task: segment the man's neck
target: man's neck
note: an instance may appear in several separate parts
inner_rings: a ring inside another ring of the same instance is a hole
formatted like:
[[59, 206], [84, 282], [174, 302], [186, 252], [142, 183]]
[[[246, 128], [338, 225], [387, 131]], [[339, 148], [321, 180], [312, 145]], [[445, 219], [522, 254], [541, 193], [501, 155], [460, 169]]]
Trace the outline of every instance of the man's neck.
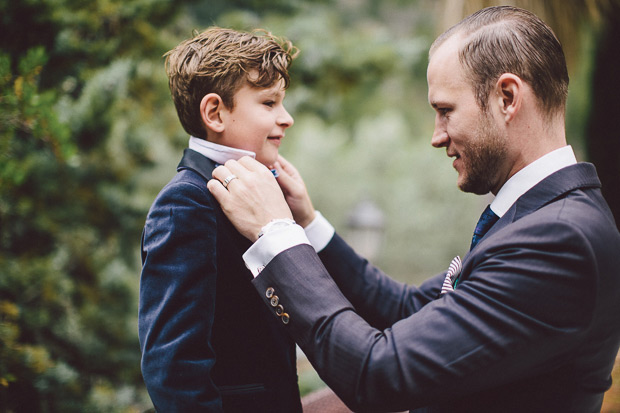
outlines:
[[548, 176], [561, 169], [577, 162], [571, 146], [565, 146], [546, 154], [533, 162], [532, 162], [512, 176], [501, 188], [491, 204], [491, 208], [500, 218], [511, 207], [518, 198]]
[[563, 113], [557, 115], [549, 118], [540, 115], [537, 109], [533, 116], [523, 116], [513, 123], [512, 127], [508, 131], [509, 135], [508, 140], [510, 143], [509, 153], [512, 153], [512, 159], [510, 169], [506, 174], [503, 182], [493, 194], [497, 194], [506, 182], [523, 169], [550, 153], [567, 146], [565, 134], [565, 121]]

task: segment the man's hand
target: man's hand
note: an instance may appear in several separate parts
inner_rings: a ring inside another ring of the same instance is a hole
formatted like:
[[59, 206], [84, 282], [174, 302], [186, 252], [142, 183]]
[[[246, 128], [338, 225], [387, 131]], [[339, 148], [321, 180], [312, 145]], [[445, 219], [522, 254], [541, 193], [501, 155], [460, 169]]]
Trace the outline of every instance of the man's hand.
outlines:
[[[271, 171], [257, 161], [249, 157], [244, 157], [237, 161], [231, 160], [213, 170], [213, 179], [207, 183], [207, 187], [221, 205], [223, 211], [240, 233], [253, 242], [258, 239], [258, 234], [262, 228], [273, 219], [292, 218], [292, 214], [285, 200], [282, 192]], [[227, 189], [223, 184], [228, 178]]]
[[274, 165], [279, 175], [277, 179], [289, 207], [292, 212], [294, 220], [304, 228], [308, 225], [315, 219], [316, 215], [315, 211], [303, 180], [294, 166], [281, 156], [278, 156], [278, 160]]

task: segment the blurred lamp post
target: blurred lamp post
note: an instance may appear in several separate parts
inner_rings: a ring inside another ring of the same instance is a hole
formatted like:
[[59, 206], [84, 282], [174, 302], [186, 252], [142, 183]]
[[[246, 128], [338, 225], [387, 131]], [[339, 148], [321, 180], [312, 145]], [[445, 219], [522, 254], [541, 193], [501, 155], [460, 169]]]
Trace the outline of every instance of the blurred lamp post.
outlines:
[[375, 259], [380, 249], [385, 228], [385, 219], [383, 213], [373, 201], [367, 199], [359, 202], [352, 210], [347, 219], [347, 240], [357, 253], [370, 261]]

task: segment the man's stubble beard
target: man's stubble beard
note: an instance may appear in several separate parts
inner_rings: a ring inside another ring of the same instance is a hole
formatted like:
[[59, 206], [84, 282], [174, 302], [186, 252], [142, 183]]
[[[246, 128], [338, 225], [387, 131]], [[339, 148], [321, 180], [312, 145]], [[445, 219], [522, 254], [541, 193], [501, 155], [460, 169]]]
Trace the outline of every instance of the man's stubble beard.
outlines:
[[467, 162], [464, 166], [465, 168], [462, 182], [457, 186], [464, 192], [473, 193], [479, 195], [483, 195], [489, 193], [496, 185], [496, 181], [499, 175], [499, 171], [507, 151], [507, 137], [502, 133], [494, 122], [493, 118], [485, 111], [481, 111], [478, 127], [475, 132], [475, 140], [468, 142], [461, 151], [461, 155]]

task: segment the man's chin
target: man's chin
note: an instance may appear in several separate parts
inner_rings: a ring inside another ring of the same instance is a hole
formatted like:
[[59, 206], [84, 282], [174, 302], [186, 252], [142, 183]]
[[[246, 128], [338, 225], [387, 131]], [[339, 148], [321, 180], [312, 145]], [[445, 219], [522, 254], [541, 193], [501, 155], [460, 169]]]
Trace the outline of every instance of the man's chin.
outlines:
[[457, 184], [458, 188], [463, 192], [468, 193], [472, 193], [476, 195], [484, 195], [488, 194], [491, 190], [490, 185], [477, 182], [472, 182], [471, 180], [463, 179], [458, 179]]

